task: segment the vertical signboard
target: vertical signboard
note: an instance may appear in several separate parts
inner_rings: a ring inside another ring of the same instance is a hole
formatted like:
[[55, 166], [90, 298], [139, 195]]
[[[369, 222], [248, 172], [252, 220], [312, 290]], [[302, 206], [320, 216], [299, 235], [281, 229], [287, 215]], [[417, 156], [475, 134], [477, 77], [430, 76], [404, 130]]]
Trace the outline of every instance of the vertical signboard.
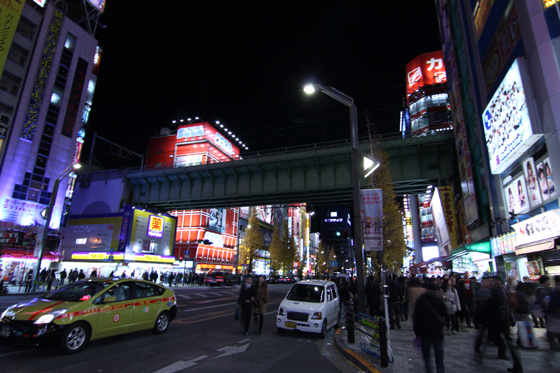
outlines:
[[556, 197], [558, 195], [556, 189], [551, 166], [550, 158], [546, 158], [536, 166], [537, 170], [537, 176], [541, 189], [544, 203], [545, 202]]
[[72, 138], [74, 129], [78, 115], [79, 107], [88, 67], [88, 62], [79, 57], [77, 64], [68, 102], [67, 108], [62, 127], [62, 135]]
[[361, 190], [361, 210], [363, 230], [364, 251], [383, 251], [383, 199], [382, 189], [369, 189], [365, 190]]
[[451, 245], [453, 249], [458, 247], [458, 232], [457, 234], [458, 227], [456, 215], [452, 188], [448, 186], [445, 186], [437, 188], [440, 197], [443, 210], [443, 214], [445, 219], [445, 223], [448, 231]]
[[532, 209], [534, 208], [542, 203], [542, 199], [538, 180], [537, 179], [537, 175], [535, 165], [533, 158], [528, 158], [523, 164], [523, 168], [527, 190], [528, 191], [527, 196]]
[[63, 13], [55, 9], [49, 30], [49, 33], [46, 38], [45, 47], [42, 49], [43, 53], [35, 81], [35, 85], [33, 86], [22, 131], [21, 138], [27, 140], [32, 141], [35, 132], [40, 110], [43, 105], [43, 99], [47, 83], [51, 70], [63, 22]]
[[0, 2], [0, 19], [2, 31], [0, 34], [0, 77], [3, 71], [5, 63], [9, 54], [12, 42], [21, 14], [25, 0], [5, 0]]

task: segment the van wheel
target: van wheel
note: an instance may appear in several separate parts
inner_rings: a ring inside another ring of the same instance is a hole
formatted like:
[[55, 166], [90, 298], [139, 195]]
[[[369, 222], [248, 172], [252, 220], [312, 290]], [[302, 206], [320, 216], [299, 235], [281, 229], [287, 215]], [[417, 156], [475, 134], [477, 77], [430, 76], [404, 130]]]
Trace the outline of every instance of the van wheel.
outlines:
[[325, 319], [323, 322], [322, 329], [320, 334], [320, 338], [325, 338], [327, 333], [327, 325], [328, 321]]
[[338, 328], [342, 327], [342, 319], [340, 311], [338, 314], [336, 328]]
[[156, 334], [162, 334], [166, 332], [168, 328], [170, 321], [170, 317], [168, 312], [164, 311], [159, 315], [154, 326], [153, 331]]
[[59, 347], [62, 352], [67, 354], [71, 354], [76, 353], [80, 351], [84, 348], [88, 341], [90, 336], [89, 328], [84, 322], [78, 322], [67, 327], [61, 339]]

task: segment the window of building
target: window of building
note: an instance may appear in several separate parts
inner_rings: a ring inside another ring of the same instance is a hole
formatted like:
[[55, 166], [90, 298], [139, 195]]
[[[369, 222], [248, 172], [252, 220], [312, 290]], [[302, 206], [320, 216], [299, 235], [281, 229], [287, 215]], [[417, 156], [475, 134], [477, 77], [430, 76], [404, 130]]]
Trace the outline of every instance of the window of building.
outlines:
[[5, 70], [4, 70], [1, 77], [0, 82], [0, 90], [4, 91], [12, 95], [17, 96], [22, 79], [12, 74]]
[[12, 116], [14, 111], [14, 107], [4, 104], [0, 102], [0, 114], [6, 114], [10, 116]]
[[9, 52], [8, 56], [8, 60], [9, 60], [22, 67], [25, 67], [28, 58], [30, 53], [31, 52], [16, 43], [12, 42], [12, 45]]
[[60, 107], [62, 103], [62, 98], [63, 90], [57, 87], [54, 87], [51, 97], [51, 99], [50, 103], [55, 106], [58, 107]]
[[69, 33], [68, 32], [65, 42], [64, 47], [69, 50], [73, 52], [75, 49], [76, 41], [76, 37], [73, 35]]
[[19, 22], [17, 26], [16, 31], [18, 33], [29, 40], [33, 40], [37, 29], [37, 25], [32, 22], [28, 19], [23, 16], [21, 16]]

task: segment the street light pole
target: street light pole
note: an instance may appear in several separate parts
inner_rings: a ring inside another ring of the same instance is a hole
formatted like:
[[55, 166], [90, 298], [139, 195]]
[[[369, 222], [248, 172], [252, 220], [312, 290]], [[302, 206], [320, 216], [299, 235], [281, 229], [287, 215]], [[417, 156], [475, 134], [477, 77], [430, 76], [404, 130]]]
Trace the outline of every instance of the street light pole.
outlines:
[[357, 108], [353, 98], [343, 93], [332, 87], [325, 87], [319, 84], [307, 85], [303, 88], [306, 93], [313, 93], [315, 87], [328, 96], [349, 107], [350, 111], [350, 119], [352, 150], [352, 177], [355, 233], [353, 246], [356, 262], [358, 301], [358, 311], [363, 314], [366, 310], [365, 303], [365, 296], [364, 292], [365, 288], [364, 267], [364, 254], [362, 242], [361, 199], [360, 190], [360, 177], [358, 141]]
[[37, 283], [39, 279], [39, 274], [41, 267], [42, 258], [43, 258], [45, 244], [48, 238], [48, 234], [50, 222], [52, 217], [52, 213], [55, 205], [60, 182], [67, 176], [68, 176], [73, 169], [79, 169], [81, 166], [77, 163], [73, 163], [65, 169], [61, 175], [56, 178], [54, 183], [52, 192], [49, 204], [44, 211], [44, 217], [46, 221], [45, 227], [43, 233], [41, 238], [40, 236], [40, 247], [35, 271], [34, 275], [33, 290], [36, 290]]

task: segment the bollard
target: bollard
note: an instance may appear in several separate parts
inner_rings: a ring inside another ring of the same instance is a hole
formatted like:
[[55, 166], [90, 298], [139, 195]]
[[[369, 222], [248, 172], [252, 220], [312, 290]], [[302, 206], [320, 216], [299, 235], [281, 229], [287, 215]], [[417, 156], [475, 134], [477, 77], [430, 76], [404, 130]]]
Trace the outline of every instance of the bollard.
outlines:
[[352, 302], [351, 301], [349, 302], [345, 302], [346, 310], [346, 318], [347, 330], [348, 342], [351, 343], [355, 343], [355, 339], [354, 320], [354, 310], [352, 306]]
[[387, 331], [386, 326], [386, 322], [384, 319], [380, 318], [379, 328], [380, 334], [380, 353], [381, 367], [385, 368], [389, 366], [388, 354]]

